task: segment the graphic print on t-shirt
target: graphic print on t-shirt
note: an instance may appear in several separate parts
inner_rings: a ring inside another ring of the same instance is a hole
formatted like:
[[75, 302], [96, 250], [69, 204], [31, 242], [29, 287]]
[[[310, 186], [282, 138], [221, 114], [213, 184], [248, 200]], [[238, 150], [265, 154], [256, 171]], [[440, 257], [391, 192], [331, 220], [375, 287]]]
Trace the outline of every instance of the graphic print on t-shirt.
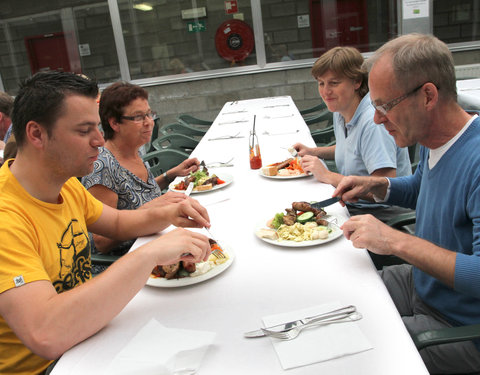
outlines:
[[88, 235], [76, 219], [72, 219], [66, 229], [63, 233], [61, 238], [57, 245], [59, 251], [60, 265], [60, 270], [58, 275], [58, 279], [53, 282], [55, 289], [59, 293], [73, 288], [78, 284], [86, 281], [91, 278], [90, 249], [90, 244]]

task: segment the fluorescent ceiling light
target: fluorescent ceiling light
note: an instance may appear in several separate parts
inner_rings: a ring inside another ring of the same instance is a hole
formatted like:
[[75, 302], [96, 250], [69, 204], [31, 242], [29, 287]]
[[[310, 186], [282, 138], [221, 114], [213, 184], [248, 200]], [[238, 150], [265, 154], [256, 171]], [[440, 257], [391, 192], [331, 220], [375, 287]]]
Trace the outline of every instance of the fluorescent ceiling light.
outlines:
[[153, 8], [151, 4], [147, 3], [140, 3], [138, 4], [134, 4], [133, 7], [135, 9], [143, 11], [151, 11]]

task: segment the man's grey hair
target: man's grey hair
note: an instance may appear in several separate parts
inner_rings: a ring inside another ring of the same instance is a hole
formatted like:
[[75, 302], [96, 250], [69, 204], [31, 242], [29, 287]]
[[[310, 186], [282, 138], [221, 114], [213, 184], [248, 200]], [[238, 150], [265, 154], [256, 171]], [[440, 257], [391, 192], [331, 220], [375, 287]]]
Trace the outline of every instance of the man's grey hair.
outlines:
[[388, 42], [378, 49], [365, 63], [365, 67], [369, 72], [382, 56], [387, 55], [391, 55], [394, 74], [395, 84], [406, 92], [422, 84], [429, 82], [433, 83], [439, 90], [439, 96], [457, 101], [456, 82], [455, 71], [453, 57], [446, 44], [434, 36], [414, 33], [398, 37]]

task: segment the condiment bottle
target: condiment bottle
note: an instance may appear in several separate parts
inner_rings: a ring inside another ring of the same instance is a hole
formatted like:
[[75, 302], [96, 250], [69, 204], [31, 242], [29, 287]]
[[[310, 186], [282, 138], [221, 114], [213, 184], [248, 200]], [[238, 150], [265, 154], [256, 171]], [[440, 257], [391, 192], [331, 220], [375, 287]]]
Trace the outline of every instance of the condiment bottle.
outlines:
[[254, 131], [250, 133], [249, 151], [250, 165], [251, 169], [260, 169], [262, 166], [262, 162], [261, 158], [260, 149], [257, 136]]

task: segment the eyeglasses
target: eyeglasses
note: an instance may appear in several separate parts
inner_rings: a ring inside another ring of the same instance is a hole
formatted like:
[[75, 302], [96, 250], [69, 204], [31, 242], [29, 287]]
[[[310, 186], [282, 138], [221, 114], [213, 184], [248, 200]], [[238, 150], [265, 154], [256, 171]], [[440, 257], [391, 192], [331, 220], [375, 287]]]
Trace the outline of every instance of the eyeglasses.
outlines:
[[409, 92], [396, 98], [395, 98], [387, 103], [381, 105], [377, 105], [372, 101], [371, 103], [375, 110], [379, 112], [381, 115], [386, 116], [389, 111], [401, 102], [408, 97], [413, 94], [425, 85], [425, 83], [423, 83]]
[[136, 116], [121, 116], [122, 119], [124, 119], [132, 121], [138, 123], [143, 123], [147, 117], [150, 119], [154, 120], [157, 119], [158, 116], [157, 116], [156, 112], [147, 112], [149, 113], [134, 115]]

